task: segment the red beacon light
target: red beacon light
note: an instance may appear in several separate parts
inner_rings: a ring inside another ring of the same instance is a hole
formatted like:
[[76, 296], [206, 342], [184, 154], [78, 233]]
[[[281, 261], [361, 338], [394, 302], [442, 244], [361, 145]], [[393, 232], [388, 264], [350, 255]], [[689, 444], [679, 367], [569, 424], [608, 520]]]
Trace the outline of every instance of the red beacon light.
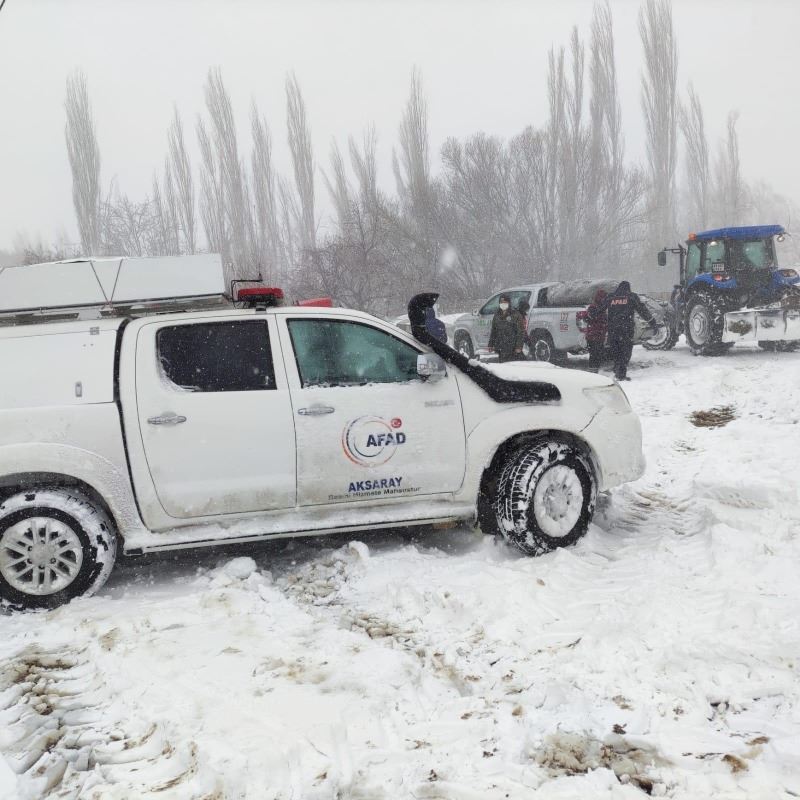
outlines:
[[236, 302], [243, 304], [246, 307], [254, 307], [258, 306], [271, 307], [282, 306], [285, 298], [283, 290], [277, 287], [271, 287], [259, 286], [238, 289], [236, 293]]
[[302, 307], [319, 307], [332, 308], [333, 304], [332, 299], [328, 297], [324, 297], [320, 298], [316, 298], [297, 301], [295, 306]]

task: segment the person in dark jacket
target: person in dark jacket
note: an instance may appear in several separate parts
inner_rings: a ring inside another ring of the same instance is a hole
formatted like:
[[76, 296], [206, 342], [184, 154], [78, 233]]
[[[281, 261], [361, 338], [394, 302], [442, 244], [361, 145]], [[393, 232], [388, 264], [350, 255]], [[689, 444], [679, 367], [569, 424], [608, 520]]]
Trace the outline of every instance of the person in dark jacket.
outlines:
[[512, 361], [521, 358], [524, 339], [523, 341], [521, 318], [519, 311], [511, 308], [509, 295], [501, 295], [499, 299], [499, 307], [492, 320], [490, 337], [488, 347], [498, 353], [500, 362]]
[[520, 321], [523, 337], [523, 346], [527, 345], [530, 348], [530, 342], [528, 330], [528, 316], [530, 309], [530, 303], [525, 300], [521, 300], [518, 304], [517, 309], [520, 315]]
[[603, 313], [607, 313], [608, 341], [614, 360], [614, 375], [618, 381], [627, 380], [627, 368], [632, 354], [634, 330], [634, 315], [637, 313], [650, 324], [653, 329], [657, 331], [657, 324], [652, 315], [636, 293], [632, 293], [629, 281], [622, 281], [614, 292], [598, 305], [590, 316], [592, 320], [597, 319]]
[[425, 327], [428, 333], [435, 338], [445, 343], [447, 342], [446, 324], [437, 318], [433, 307], [427, 307], [425, 311]]
[[599, 307], [606, 298], [608, 293], [602, 289], [598, 289], [591, 303], [586, 310], [578, 313], [578, 318], [586, 322], [585, 336], [589, 352], [589, 367], [590, 371], [597, 373], [601, 366], [606, 343], [606, 338], [608, 329], [607, 312], [599, 312]]

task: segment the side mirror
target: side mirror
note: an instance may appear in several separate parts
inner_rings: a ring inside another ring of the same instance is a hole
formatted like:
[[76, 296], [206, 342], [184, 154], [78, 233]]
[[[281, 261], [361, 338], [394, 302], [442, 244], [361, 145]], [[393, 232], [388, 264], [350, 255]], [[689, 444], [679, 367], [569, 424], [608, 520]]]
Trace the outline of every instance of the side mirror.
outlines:
[[472, 310], [472, 315], [475, 316], [479, 315], [479, 310], [480, 309], [476, 308]]
[[430, 380], [435, 381], [446, 375], [446, 368], [444, 360], [438, 355], [430, 353], [419, 354], [417, 358], [417, 374], [424, 380]]
[[667, 260], [667, 252], [662, 250], [657, 253], [657, 260], [658, 266], [662, 267], [666, 266]]

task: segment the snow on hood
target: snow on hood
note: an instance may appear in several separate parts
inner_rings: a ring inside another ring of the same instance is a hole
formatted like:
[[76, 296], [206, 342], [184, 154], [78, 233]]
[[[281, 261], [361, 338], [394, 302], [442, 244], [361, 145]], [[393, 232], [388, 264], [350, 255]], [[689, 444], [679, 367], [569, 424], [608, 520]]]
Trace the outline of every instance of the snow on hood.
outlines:
[[603, 375], [575, 370], [560, 368], [548, 362], [532, 361], [509, 362], [503, 363], [474, 362], [505, 380], [521, 382], [532, 381], [545, 381], [560, 386], [568, 385], [573, 387], [586, 388], [608, 386], [614, 384], [611, 379]]

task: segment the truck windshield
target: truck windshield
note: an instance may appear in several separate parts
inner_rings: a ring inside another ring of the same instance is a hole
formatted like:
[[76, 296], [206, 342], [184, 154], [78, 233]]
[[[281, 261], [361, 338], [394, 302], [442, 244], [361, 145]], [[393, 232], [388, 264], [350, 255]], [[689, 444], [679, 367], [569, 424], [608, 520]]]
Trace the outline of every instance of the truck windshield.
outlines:
[[728, 254], [730, 267], [737, 270], [774, 268], [777, 264], [772, 239], [760, 239], [751, 241], [728, 240]]

